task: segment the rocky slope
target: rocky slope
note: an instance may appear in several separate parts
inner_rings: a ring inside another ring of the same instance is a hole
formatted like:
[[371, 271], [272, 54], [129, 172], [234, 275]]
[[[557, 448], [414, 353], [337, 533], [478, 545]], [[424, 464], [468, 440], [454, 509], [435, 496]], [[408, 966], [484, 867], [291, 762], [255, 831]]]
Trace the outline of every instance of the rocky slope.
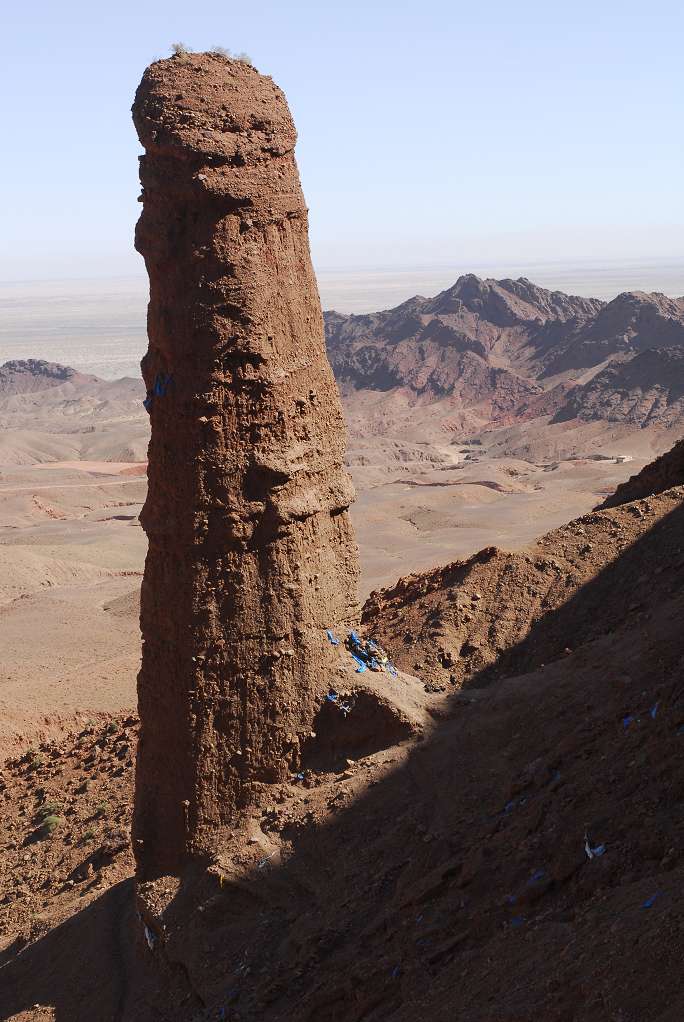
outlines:
[[348, 512], [355, 493], [344, 467], [345, 434], [339, 395], [326, 357], [321, 310], [308, 247], [307, 213], [294, 158], [295, 130], [283, 93], [250, 65], [215, 54], [181, 54], [149, 66], [136, 93], [132, 116], [146, 155], [141, 160], [143, 210], [136, 229], [136, 247], [143, 254], [150, 279], [149, 347], [142, 364], [151, 422], [147, 499], [140, 518], [149, 541], [141, 598], [142, 664], [138, 680], [141, 738], [137, 766], [134, 842], [142, 879], [182, 870], [189, 859], [210, 856], [223, 830], [236, 827], [237, 813], [260, 798], [261, 790], [298, 770], [320, 698], [327, 690], [331, 649], [324, 628], [350, 628], [357, 614], [358, 557]]
[[602, 503], [601, 509], [614, 507], [657, 494], [672, 487], [684, 485], [684, 440], [681, 440], [668, 452], [658, 458], [617, 488], [616, 492]]
[[664, 428], [679, 427], [684, 421], [684, 346], [665, 348], [650, 348], [625, 361], [612, 361], [586, 384], [573, 389], [568, 396], [568, 401], [557, 411], [554, 422], [562, 422], [577, 419], [588, 422], [599, 421], [622, 423], [643, 429], [653, 425]]
[[584, 645], [629, 623], [638, 628], [646, 615], [671, 596], [673, 580], [684, 567], [680, 530], [684, 488], [678, 486], [627, 506], [594, 512], [549, 533], [521, 554], [488, 547], [468, 560], [456, 562], [430, 572], [400, 579], [396, 586], [371, 594], [363, 609], [362, 625], [394, 652], [397, 664], [421, 677], [430, 689], [441, 691], [488, 684], [496, 678], [522, 674], [571, 654], [578, 644]]
[[[111, 849], [97, 802], [106, 776], [113, 816], [119, 817], [129, 797], [131, 722], [90, 730], [6, 767], [4, 825], [12, 878], [7, 932], [21, 937], [6, 953], [0, 1007], [5, 1018], [89, 1020], [95, 1003], [100, 1017], [123, 1020], [330, 1022], [539, 1022], [678, 1022], [684, 1011], [679, 968], [684, 945], [684, 818], [682, 814], [684, 717], [683, 547], [684, 486], [585, 517], [545, 537], [522, 559], [491, 549], [469, 562], [403, 582], [368, 602], [367, 626], [386, 633], [398, 659], [420, 655], [424, 666], [449, 628], [462, 639], [483, 636], [479, 663], [467, 649], [462, 691], [423, 693], [432, 728], [385, 730], [385, 743], [353, 754], [350, 743], [364, 718], [331, 713], [339, 761], [271, 786], [243, 832], [233, 834], [214, 862], [175, 887], [160, 936], [148, 939], [134, 915], [124, 879], [131, 862]], [[64, 828], [31, 843], [47, 798], [63, 805]], [[446, 665], [431, 664], [421, 677], [428, 689], [448, 679]], [[85, 908], [53, 930], [49, 919], [65, 919], [82, 891]], [[35, 925], [20, 920], [20, 906], [41, 914]], [[394, 681], [382, 674], [375, 681], [393, 699]], [[418, 640], [412, 650], [403, 641], [407, 630]]]

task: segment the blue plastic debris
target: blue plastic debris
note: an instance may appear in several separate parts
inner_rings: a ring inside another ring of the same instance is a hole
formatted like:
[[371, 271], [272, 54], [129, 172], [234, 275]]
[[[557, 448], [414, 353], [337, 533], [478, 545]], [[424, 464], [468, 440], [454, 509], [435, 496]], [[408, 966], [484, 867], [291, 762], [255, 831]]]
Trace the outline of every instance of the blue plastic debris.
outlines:
[[333, 631], [330, 629], [326, 629], [326, 634], [331, 644], [335, 646], [339, 645], [340, 640], [335, 637]]
[[503, 812], [506, 813], [510, 812], [514, 807], [516, 803], [515, 800], [511, 800], [503, 807]]
[[395, 666], [389, 661], [386, 666], [387, 671], [389, 672], [392, 677], [398, 677], [398, 672]]
[[147, 391], [146, 397], [143, 401], [143, 405], [146, 411], [150, 414], [155, 396], [160, 397], [164, 397], [167, 389], [173, 378], [171, 374], [157, 373], [152, 388]]
[[625, 728], [626, 730], [635, 719], [633, 715], [628, 715], [623, 718], [622, 722], [624, 730]]
[[659, 896], [661, 892], [656, 892], [656, 893], [644, 901], [641, 906], [642, 909], [650, 909], [653, 905]]
[[656, 717], [659, 705], [659, 701], [657, 701], [651, 708], [649, 712], [652, 719], [655, 719]]
[[592, 847], [589, 841], [588, 835], [585, 832], [584, 841], [584, 849], [587, 856], [590, 860], [596, 857], [600, 857], [605, 853], [606, 849], [605, 843]]
[[338, 698], [338, 694], [334, 690], [330, 690], [326, 696], [326, 700], [337, 704]]
[[525, 920], [523, 916], [516, 916], [511, 919], [511, 924], [514, 928], [518, 928], [524, 924]]
[[295, 779], [302, 781], [306, 778], [304, 773], [299, 773], [295, 775]]
[[392, 969], [391, 974], [391, 978], [394, 979], [398, 978], [401, 973], [401, 969], [400, 965], [397, 965]]
[[353, 653], [351, 653], [352, 659], [356, 662], [358, 666], [357, 665], [356, 673], [362, 673], [366, 671], [367, 667], [365, 663], [357, 656]]
[[167, 389], [172, 380], [172, 374], [157, 373], [153, 386], [153, 392], [155, 396], [164, 397]]
[[544, 869], [538, 869], [533, 873], [528, 881], [528, 885], [538, 882], [546, 877], [546, 873]]

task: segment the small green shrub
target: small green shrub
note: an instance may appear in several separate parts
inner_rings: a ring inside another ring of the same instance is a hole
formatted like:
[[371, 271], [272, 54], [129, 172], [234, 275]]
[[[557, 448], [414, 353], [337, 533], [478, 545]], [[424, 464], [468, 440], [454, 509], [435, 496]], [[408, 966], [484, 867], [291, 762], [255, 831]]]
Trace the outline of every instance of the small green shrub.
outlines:
[[52, 816], [58, 816], [62, 810], [62, 806], [57, 801], [49, 799], [40, 804], [36, 814], [43, 820]]
[[62, 825], [62, 818], [57, 815], [49, 815], [44, 818], [40, 827], [39, 832], [42, 837], [47, 837], [56, 831]]
[[103, 801], [98, 804], [95, 808], [95, 816], [98, 818], [103, 818], [107, 816], [109, 810], [109, 806], [107, 802]]

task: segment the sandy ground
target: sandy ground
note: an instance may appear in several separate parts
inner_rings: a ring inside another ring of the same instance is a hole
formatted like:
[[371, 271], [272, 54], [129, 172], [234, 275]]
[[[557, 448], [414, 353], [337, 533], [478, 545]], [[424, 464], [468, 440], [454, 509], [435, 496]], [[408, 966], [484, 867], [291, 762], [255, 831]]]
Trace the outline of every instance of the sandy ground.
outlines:
[[[0, 615], [4, 653], [0, 667], [0, 754], [102, 714], [127, 712], [135, 706], [135, 681], [139, 660], [138, 595], [147, 542], [137, 519], [146, 493], [143, 463], [67, 461], [0, 468]], [[359, 453], [351, 448], [352, 471], [359, 495], [353, 513], [363, 568], [361, 600], [372, 590], [393, 583], [399, 576], [466, 556], [491, 543], [516, 550], [543, 532], [589, 510], [649, 458], [645, 457], [626, 464], [578, 460], [540, 466], [518, 459], [488, 457], [485, 451], [462, 457], [455, 448], [435, 443], [417, 453], [401, 446], [391, 450], [379, 443]]]
[[27, 744], [35, 735], [48, 734], [98, 713], [112, 713], [134, 706], [139, 640], [137, 629], [137, 594], [144, 564], [146, 541], [137, 519], [145, 492], [145, 478], [113, 475], [111, 466], [103, 473], [100, 466], [44, 466], [3, 468], [0, 489], [0, 619], [3, 655], [0, 665], [0, 748]]

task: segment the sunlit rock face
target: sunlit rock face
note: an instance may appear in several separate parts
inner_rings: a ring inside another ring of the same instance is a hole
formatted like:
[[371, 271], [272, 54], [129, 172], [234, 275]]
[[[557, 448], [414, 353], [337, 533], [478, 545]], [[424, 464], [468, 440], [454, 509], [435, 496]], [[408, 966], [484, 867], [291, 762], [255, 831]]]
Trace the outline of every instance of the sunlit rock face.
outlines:
[[331, 678], [333, 659], [324, 628], [352, 625], [357, 615], [357, 552], [348, 514], [354, 491], [344, 468], [344, 427], [338, 392], [326, 357], [319, 297], [309, 254], [307, 214], [294, 156], [296, 132], [282, 91], [250, 66], [216, 55], [185, 54], [150, 65], [137, 91], [132, 116], [146, 154], [141, 158], [142, 210], [135, 245], [145, 259], [150, 281], [149, 347], [142, 364], [151, 421], [148, 497], [141, 517], [149, 542], [141, 602], [142, 662], [138, 683], [141, 735], [137, 766], [134, 842], [142, 879], [180, 870], [189, 859], [212, 856], [224, 828], [260, 796], [263, 786], [284, 780], [299, 763], [300, 749]]

